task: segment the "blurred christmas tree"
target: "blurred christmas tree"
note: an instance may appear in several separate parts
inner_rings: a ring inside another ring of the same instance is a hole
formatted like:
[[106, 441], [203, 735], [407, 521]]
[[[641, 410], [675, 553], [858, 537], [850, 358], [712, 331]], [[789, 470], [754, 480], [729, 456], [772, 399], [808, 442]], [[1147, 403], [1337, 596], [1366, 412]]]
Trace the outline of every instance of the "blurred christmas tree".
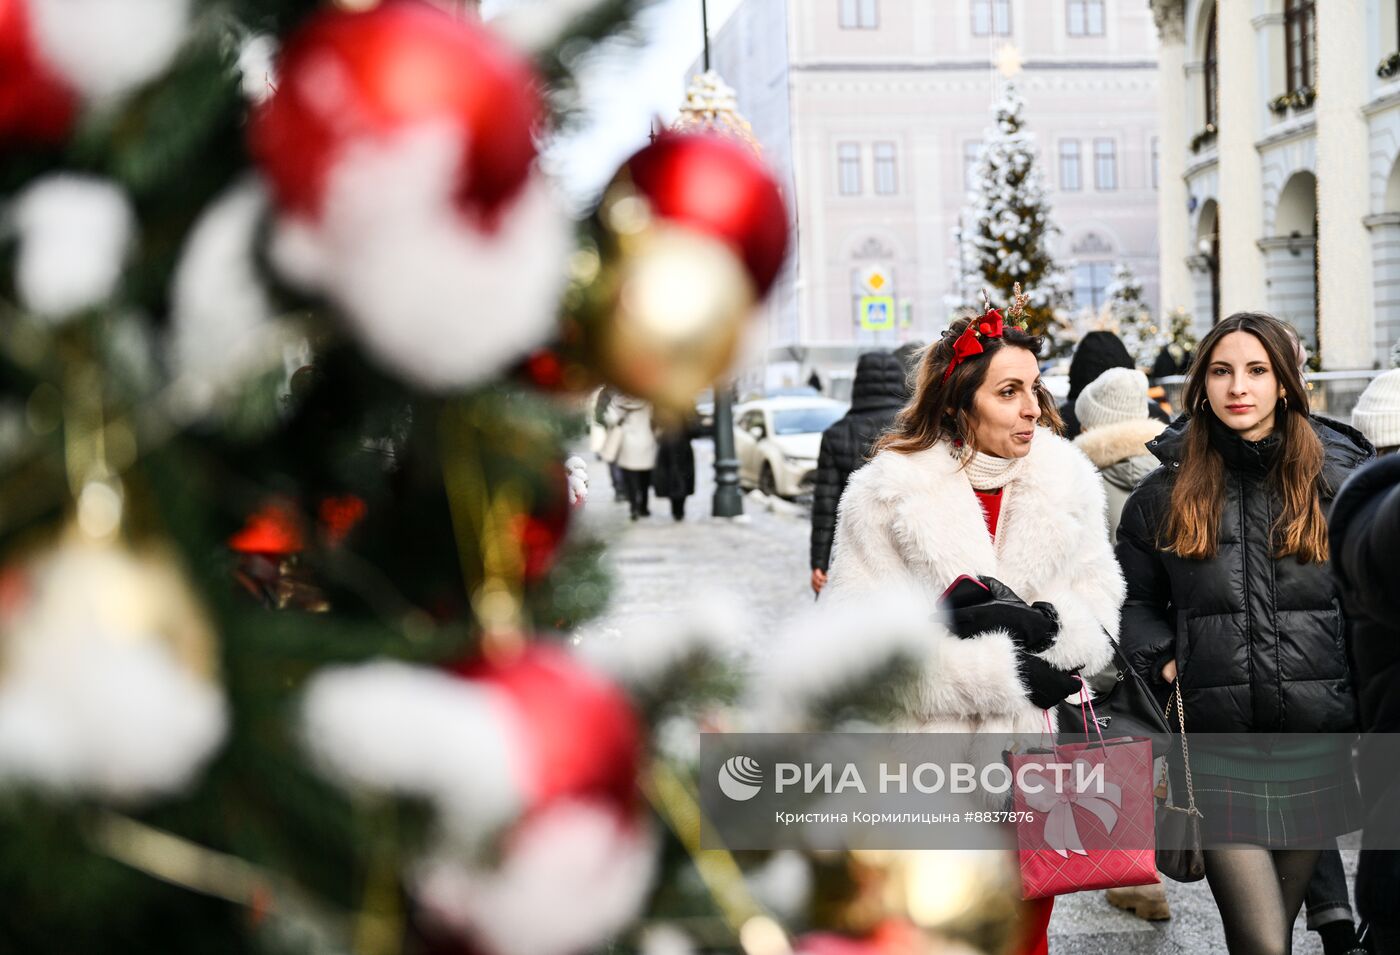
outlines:
[[1164, 337], [1165, 341], [1155, 356], [1150, 367], [1150, 377], [1154, 379], [1184, 374], [1197, 344], [1193, 316], [1184, 308], [1178, 307], [1169, 312], [1165, 321]]
[[[1026, 325], [1038, 335], [1052, 328], [1055, 310], [1068, 303], [1065, 276], [1052, 259], [1047, 244], [1057, 230], [1053, 223], [1033, 135], [1025, 129], [1022, 114], [1024, 103], [1013, 84], [1007, 84], [1002, 98], [995, 108], [995, 125], [986, 131], [986, 139], [977, 168], [974, 188], [964, 213], [963, 249], [959, 259], [967, 270], [962, 285], [967, 290], [987, 289], [997, 307], [1009, 304], [1014, 284], [1020, 282], [1029, 297]], [[978, 307], [980, 301], [962, 303]]]
[[[567, 449], [583, 428], [586, 390], [604, 382], [677, 414], [732, 361], [743, 325], [774, 280], [786, 252], [788, 216], [776, 184], [749, 144], [703, 131], [662, 134], [623, 165], [587, 222], [570, 222], [535, 163], [538, 148], [579, 106], [570, 73], [593, 45], [627, 32], [644, 0], [542, 3], [494, 26], [421, 0], [321, 4], [307, 0], [0, 0], [0, 191], [11, 227], [0, 247], [0, 952], [480, 953], [518, 955], [665, 949], [680, 937], [723, 951], [814, 927], [856, 932], [869, 952], [905, 936], [883, 908], [850, 920], [844, 897], [896, 865], [827, 857], [823, 906], [807, 905], [810, 863], [788, 852], [768, 859], [700, 851], [691, 759], [701, 725], [743, 725], [727, 637], [739, 625], [703, 614], [619, 642], [573, 649], [568, 634], [603, 608], [609, 591], [598, 544], [569, 531], [587, 484]], [[918, 652], [894, 642], [881, 654], [862, 642], [861, 658], [785, 692], [807, 728], [890, 718], [891, 689], [917, 672]], [[981, 940], [1007, 937], [1006, 892], [969, 929]], [[1004, 889], [1002, 869], [970, 863], [963, 873]], [[833, 623], [832, 656], [854, 647], [849, 621]]]
[[1121, 261], [1115, 267], [1113, 277], [1104, 290], [1106, 301], [1104, 307], [1106, 313], [1104, 326], [1118, 334], [1138, 368], [1145, 369], [1150, 368], [1158, 353], [1167, 340], [1167, 335], [1153, 322], [1151, 313], [1143, 297], [1143, 287], [1131, 266]]

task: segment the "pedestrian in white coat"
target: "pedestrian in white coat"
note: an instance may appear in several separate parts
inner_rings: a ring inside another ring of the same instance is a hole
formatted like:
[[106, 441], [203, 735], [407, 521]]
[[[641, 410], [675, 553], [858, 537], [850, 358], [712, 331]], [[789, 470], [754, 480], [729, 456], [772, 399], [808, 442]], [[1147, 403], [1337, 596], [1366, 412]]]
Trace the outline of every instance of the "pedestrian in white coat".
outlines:
[[620, 394], [614, 401], [609, 413], [610, 423], [617, 428], [617, 435], [613, 439], [616, 448], [614, 461], [622, 470], [632, 521], [649, 515], [649, 496], [652, 470], [655, 466], [659, 446], [653, 431], [651, 406], [643, 400]]
[[[1090, 461], [1055, 432], [1060, 423], [1052, 397], [1041, 382], [1037, 359], [1041, 342], [990, 311], [982, 317], [959, 320], [923, 355], [914, 394], [867, 465], [853, 473], [841, 499], [824, 602], [881, 601], [892, 586], [923, 595], [932, 609], [961, 574], [977, 577], [1000, 597], [996, 601], [937, 615], [929, 626], [919, 685], [908, 705], [924, 730], [956, 732], [1039, 732], [1055, 720], [1054, 706], [1079, 688], [1078, 673], [1093, 674], [1110, 662], [1125, 588], [1103, 522], [1104, 492]], [[1033, 937], [1042, 944], [1051, 906], [1047, 902], [1031, 906], [1025, 917]]]
[[[1090, 462], [1053, 430], [1059, 423], [1051, 396], [1041, 383], [1035, 356], [1041, 341], [998, 318], [958, 320], [926, 353], [918, 370], [917, 390], [870, 462], [853, 474], [841, 502], [824, 601], [860, 600], [897, 584], [920, 591], [932, 605], [960, 575], [992, 577], [1011, 589], [1027, 606], [1019, 624], [960, 635], [961, 620], [948, 620], [933, 631], [920, 716], [934, 730], [1038, 732], [1045, 726], [1043, 710], [1074, 691], [1077, 671], [1094, 672], [1108, 663], [1125, 588], [1101, 518], [1105, 504], [1102, 487]], [[1035, 601], [1055, 606], [1053, 632], [1032, 642], [1025, 631], [1037, 629]], [[977, 352], [950, 365], [959, 339], [980, 346]], [[997, 334], [975, 332], [979, 321]], [[1036, 680], [1043, 682], [1048, 695], [1037, 692]], [[1028, 653], [1027, 642], [1045, 643]]]

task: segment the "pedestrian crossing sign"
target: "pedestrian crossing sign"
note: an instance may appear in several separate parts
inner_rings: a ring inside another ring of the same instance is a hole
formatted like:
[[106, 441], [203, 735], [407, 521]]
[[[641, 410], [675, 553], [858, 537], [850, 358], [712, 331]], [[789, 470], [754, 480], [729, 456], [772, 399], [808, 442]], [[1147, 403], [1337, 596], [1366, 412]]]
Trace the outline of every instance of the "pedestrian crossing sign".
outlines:
[[892, 296], [863, 296], [860, 300], [860, 324], [862, 329], [869, 330], [885, 330], [894, 328], [895, 318], [894, 300]]

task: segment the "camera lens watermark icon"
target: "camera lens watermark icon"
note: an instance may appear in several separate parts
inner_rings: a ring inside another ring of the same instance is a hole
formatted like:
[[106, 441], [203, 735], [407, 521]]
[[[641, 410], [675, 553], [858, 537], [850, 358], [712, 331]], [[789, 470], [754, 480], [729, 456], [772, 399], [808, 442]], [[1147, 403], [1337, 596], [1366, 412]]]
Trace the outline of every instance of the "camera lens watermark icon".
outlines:
[[721, 767], [718, 774], [718, 780], [721, 791], [729, 798], [736, 801], [746, 801], [757, 795], [761, 790], [763, 779], [761, 766], [753, 759], [747, 756], [735, 756], [727, 760]]

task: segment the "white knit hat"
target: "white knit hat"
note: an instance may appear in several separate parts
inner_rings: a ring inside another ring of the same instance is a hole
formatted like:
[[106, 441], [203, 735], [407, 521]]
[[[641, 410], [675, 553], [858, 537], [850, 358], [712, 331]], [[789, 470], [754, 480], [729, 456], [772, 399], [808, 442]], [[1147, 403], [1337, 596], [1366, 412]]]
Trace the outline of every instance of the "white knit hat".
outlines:
[[1361, 394], [1353, 411], [1352, 422], [1376, 447], [1391, 447], [1400, 445], [1400, 369], [1393, 369], [1375, 377]]
[[1143, 373], [1134, 369], [1117, 367], [1108, 369], [1082, 390], [1075, 403], [1075, 413], [1082, 431], [1148, 417], [1148, 379]]

